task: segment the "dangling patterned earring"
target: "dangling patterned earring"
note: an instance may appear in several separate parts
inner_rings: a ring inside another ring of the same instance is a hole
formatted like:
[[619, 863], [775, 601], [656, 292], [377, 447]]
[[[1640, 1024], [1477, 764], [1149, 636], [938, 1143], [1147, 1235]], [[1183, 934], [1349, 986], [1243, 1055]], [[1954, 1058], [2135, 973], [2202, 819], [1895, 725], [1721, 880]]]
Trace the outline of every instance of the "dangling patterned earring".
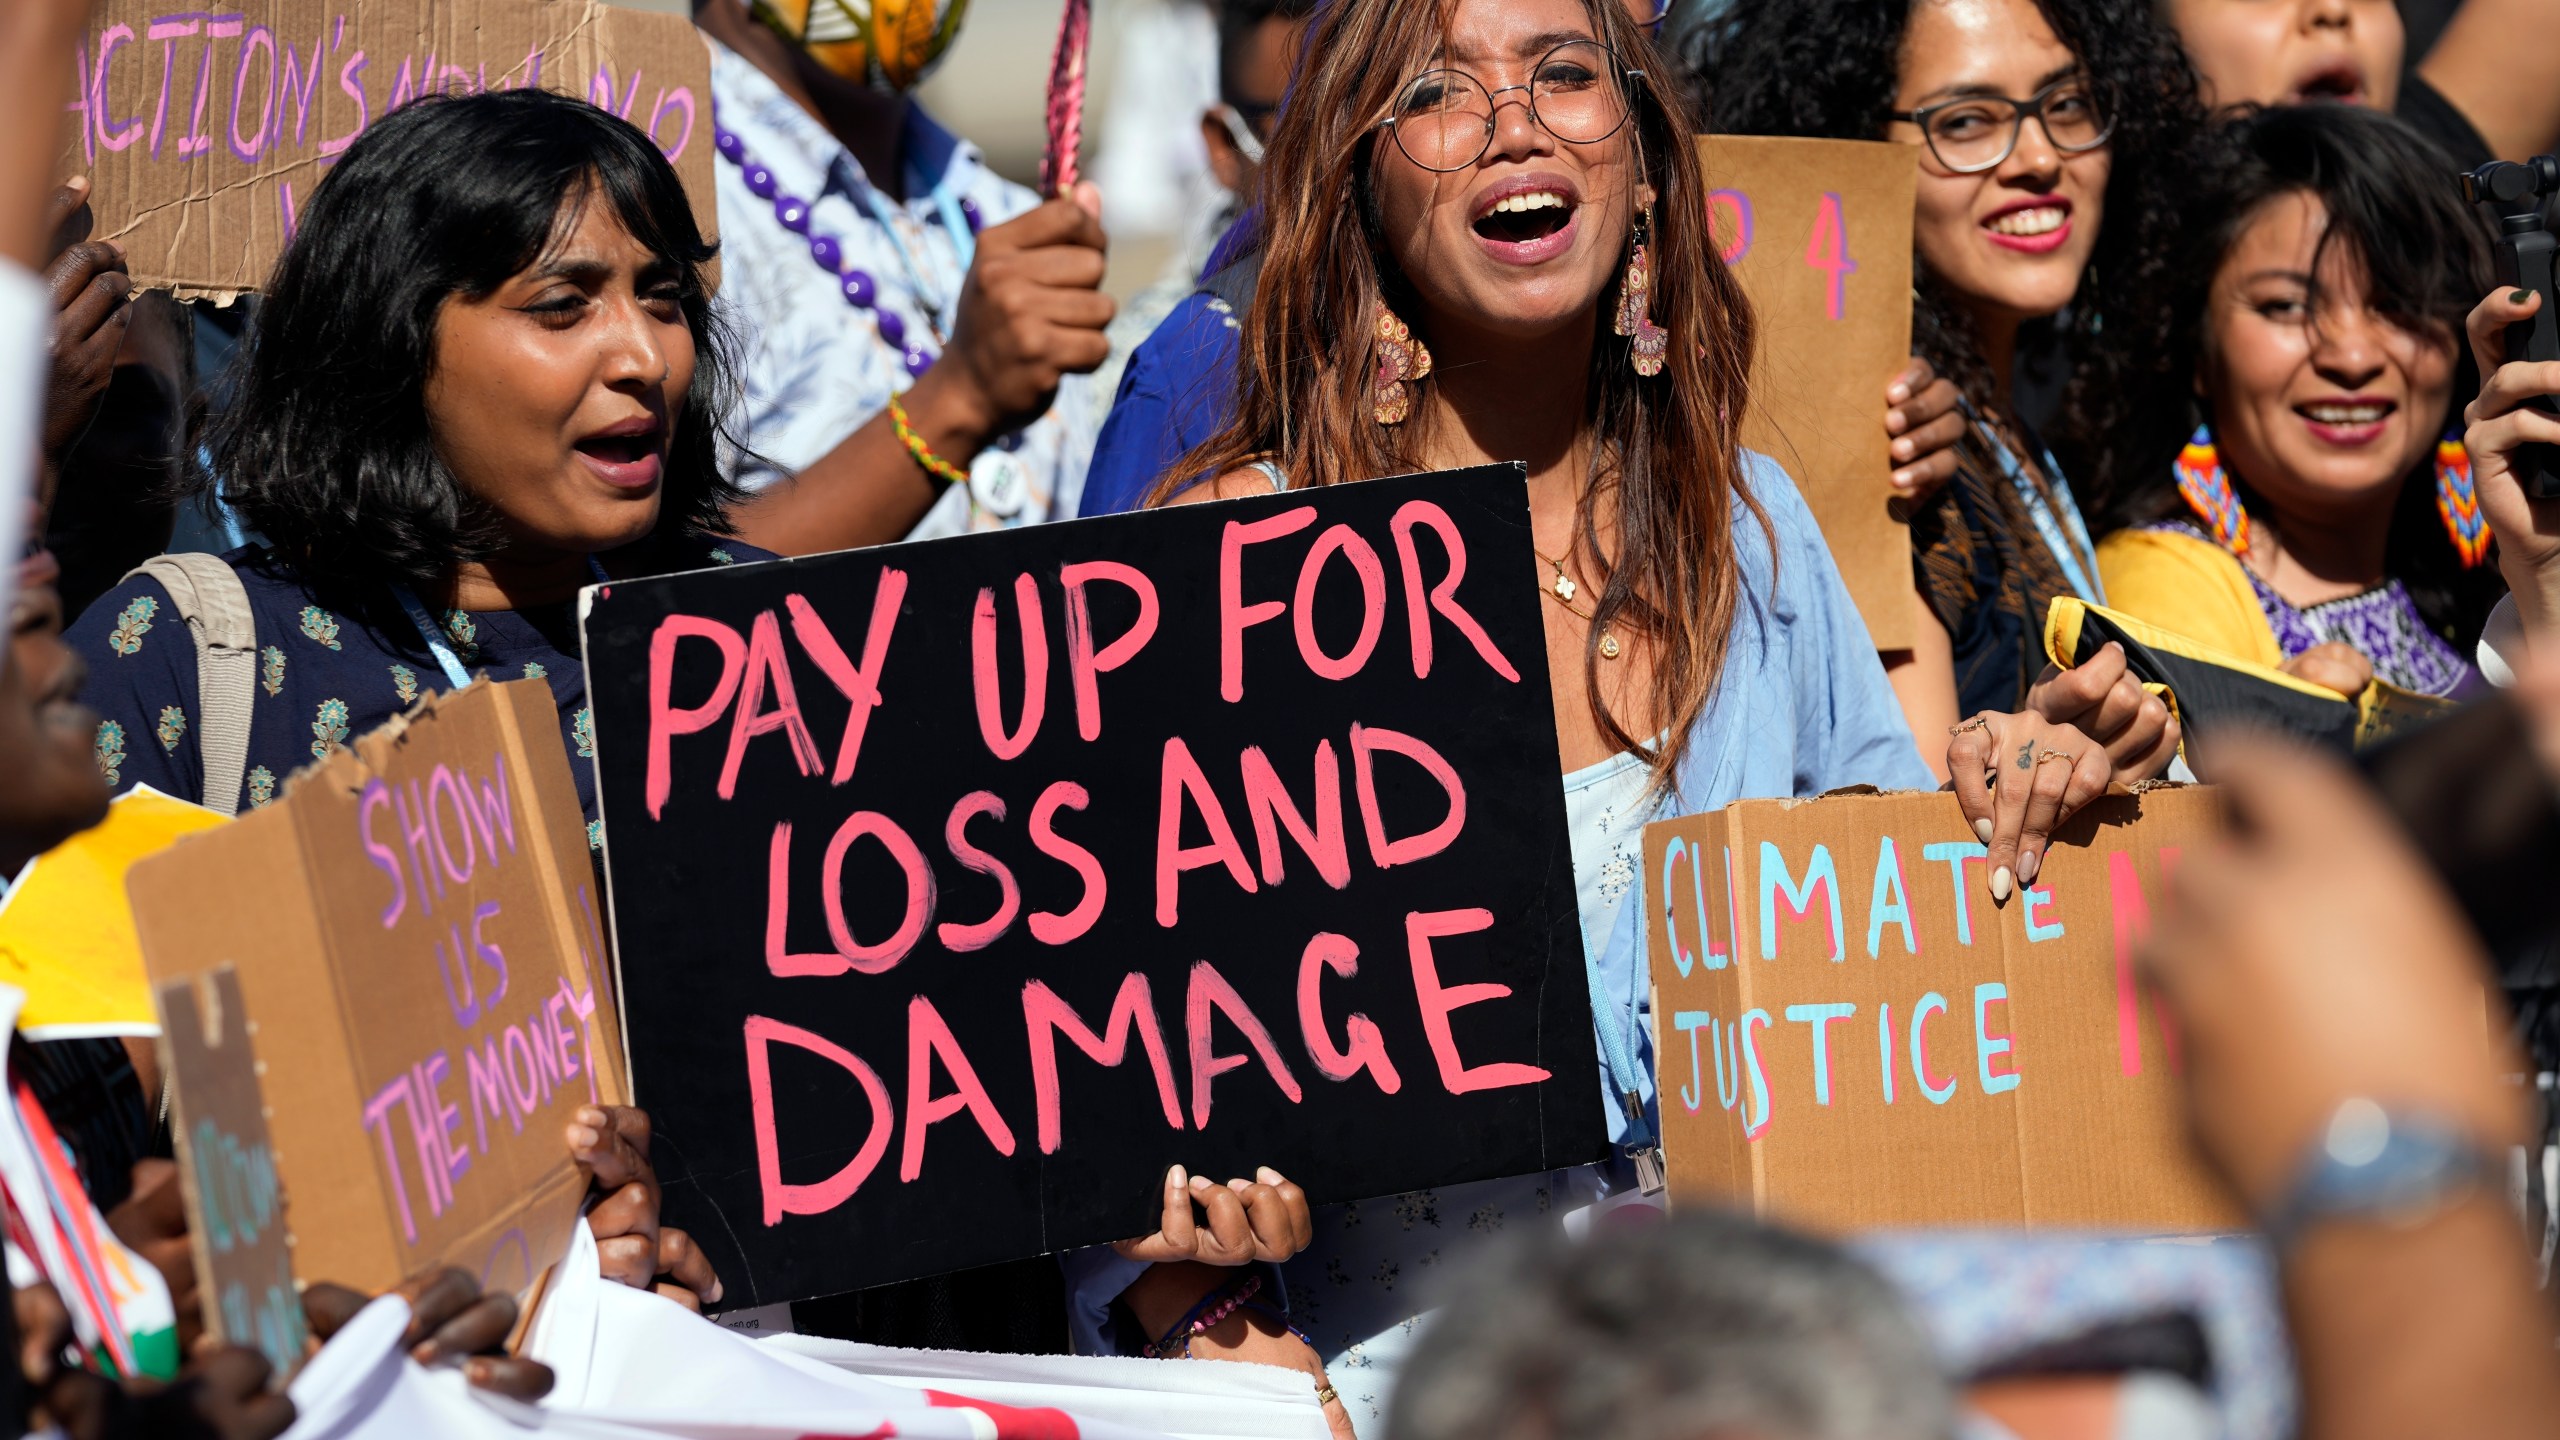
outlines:
[[2448, 433], [2437, 446], [2435, 466], [2436, 504], [2450, 540], [2465, 568], [2477, 567], [2487, 556], [2490, 536], [2478, 505], [2467, 449], [2458, 434]]
[[2218, 544], [2237, 557], [2247, 555], [2250, 541], [2249, 516], [2230, 486], [2219, 461], [2208, 426], [2199, 426], [2174, 463], [2177, 487], [2182, 498]]
[[1406, 323], [1382, 305], [1376, 314], [1375, 337], [1378, 349], [1372, 385], [1373, 417], [1382, 427], [1403, 423], [1412, 412], [1412, 383], [1429, 377], [1433, 363], [1427, 347], [1411, 333]]
[[1637, 216], [1632, 251], [1624, 276], [1613, 328], [1617, 335], [1631, 339], [1631, 361], [1638, 375], [1649, 377], [1660, 374], [1667, 356], [1668, 332], [1650, 320], [1650, 263], [1647, 243], [1651, 227], [1651, 208], [1648, 204]]

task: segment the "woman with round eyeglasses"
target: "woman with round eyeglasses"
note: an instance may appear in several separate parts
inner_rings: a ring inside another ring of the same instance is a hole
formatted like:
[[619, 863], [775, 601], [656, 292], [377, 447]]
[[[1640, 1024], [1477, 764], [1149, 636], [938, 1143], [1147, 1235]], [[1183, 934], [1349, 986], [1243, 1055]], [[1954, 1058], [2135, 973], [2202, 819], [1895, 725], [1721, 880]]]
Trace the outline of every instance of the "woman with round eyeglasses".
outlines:
[[[2048, 672], [2040, 639], [2051, 600], [2064, 595], [2104, 603], [2094, 546], [2073, 493], [2135, 473], [2126, 447], [2182, 402], [2163, 370], [2182, 158], [2201, 126], [2192, 74], [2151, 0], [1771, 0], [1740, 8], [1702, 41], [1713, 126], [1730, 132], [1898, 140], [1921, 148], [1915, 204], [1914, 348], [1962, 389], [1969, 427], [1951, 483], [1910, 512], [1920, 609], [1917, 647], [1887, 660], [1912, 727], [1921, 734], [1977, 710], [2031, 706], [2108, 731], [2107, 717], [2143, 713], [2136, 735], [2158, 736], [2164, 762], [2175, 733], [2110, 656], [2061, 675]], [[2027, 415], [2048, 409], [2053, 390], [2063, 391], [2054, 433], [2041, 436]]]
[[[1749, 304], [1711, 246], [1690, 110], [1618, 0], [1335, 0], [1321, 18], [1270, 146], [1259, 195], [1268, 228], [1259, 288], [1241, 317], [1239, 383], [1226, 428], [1167, 472], [1157, 503], [1217, 499], [1503, 461], [1525, 462], [1532, 558], [1509, 583], [1535, 587], [1541, 609], [1572, 871], [1592, 991], [1599, 1106], [1614, 1141], [1614, 1161], [1387, 1198], [1312, 1195], [1303, 1233], [1241, 1220], [1204, 1248], [1185, 1175], [1165, 1175], [1166, 1225], [1158, 1234], [1069, 1259], [1080, 1345], [1298, 1365], [1333, 1400], [1336, 1428], [1384, 1424], [1385, 1395], [1439, 1275], [1465, 1268], [1489, 1246], [1641, 1194], [1643, 1165], [1656, 1158], [1641, 831], [1649, 818], [1711, 811], [1739, 798], [1808, 796], [1851, 783], [1926, 788], [1931, 778], [1809, 511], [1780, 467], [1739, 447], [1755, 332]], [[2123, 775], [2099, 742], [2039, 715], [1996, 713], [1926, 738], [1951, 760], [1967, 822], [1947, 839], [1987, 839], [1989, 904], [2007, 903], [2061, 817]], [[1452, 1095], [1445, 1135], [1503, 1096]], [[1448, 1087], [1440, 1072], [1406, 1070], [1402, 1087]], [[1991, 785], [1992, 755], [2028, 760]], [[1295, 1137], [1274, 1137], [1271, 1160], [1286, 1169]]]

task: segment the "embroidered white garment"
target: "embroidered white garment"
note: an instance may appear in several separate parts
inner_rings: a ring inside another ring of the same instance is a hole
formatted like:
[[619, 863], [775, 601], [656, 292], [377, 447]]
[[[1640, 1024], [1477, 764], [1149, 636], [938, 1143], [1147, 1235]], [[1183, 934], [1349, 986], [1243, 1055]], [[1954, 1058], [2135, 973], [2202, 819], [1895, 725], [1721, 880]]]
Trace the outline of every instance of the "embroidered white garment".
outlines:
[[[938, 354], [934, 321], [948, 334], [966, 270], [934, 192], [971, 203], [989, 228], [1035, 207], [1037, 195], [989, 170], [975, 146], [951, 136], [918, 107], [911, 111], [905, 145], [906, 201], [879, 196], [848, 149], [750, 62], [708, 40], [717, 118], [774, 177], [779, 190], [812, 204], [807, 236], [783, 227], [770, 202], [750, 192], [739, 164], [715, 160], [721, 232], [720, 306], [743, 342], [745, 398], [736, 427], [751, 456], [732, 458], [738, 483], [757, 490], [824, 457], [913, 384], [901, 351], [883, 339], [875, 313], [847, 302], [838, 281], [811, 257], [811, 237], [832, 235], [842, 247], [845, 265], [873, 277], [879, 310], [898, 317], [908, 344]], [[1088, 377], [1068, 376], [1049, 412], [999, 447], [1009, 461], [970, 466], [973, 485], [944, 493], [907, 538], [922, 539], [1074, 516], [1095, 437]], [[866, 193], [878, 197], [895, 237], [866, 202]]]

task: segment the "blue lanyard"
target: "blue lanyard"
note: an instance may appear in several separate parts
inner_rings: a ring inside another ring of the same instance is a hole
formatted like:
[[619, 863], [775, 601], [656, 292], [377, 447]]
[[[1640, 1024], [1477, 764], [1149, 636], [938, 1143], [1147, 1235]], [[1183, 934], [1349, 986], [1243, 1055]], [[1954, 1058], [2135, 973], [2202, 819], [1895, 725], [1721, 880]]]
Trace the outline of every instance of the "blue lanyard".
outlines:
[[471, 684], [471, 677], [448, 641], [444, 630], [413, 592], [407, 586], [394, 586], [394, 592], [426, 647], [437, 662], [452, 689], [459, 690]]
[[[425, 646], [435, 660], [453, 690], [460, 690], [472, 683], [472, 678], [448, 640], [445, 630], [414, 593], [406, 585], [394, 585], [392, 589]], [[597, 583], [609, 583], [611, 578], [595, 557], [589, 556], [589, 572]]]
[[2021, 461], [1967, 403], [1964, 410], [1997, 459], [2005, 475], [2037, 529], [2041, 542], [2054, 557], [2075, 594], [2090, 605], [2105, 605], [2104, 592], [2095, 576], [2094, 547], [2067, 483], [2048, 448], [2039, 454], [2053, 495], [2059, 502], [2060, 514], [2028, 476]]
[[[886, 237], [939, 343], [947, 343], [947, 324], [958, 299], [958, 285], [943, 295], [928, 283], [921, 258], [910, 249], [895, 222], [899, 212], [868, 181], [849, 157], [840, 156], [832, 180], [867, 210]], [[948, 173], [930, 192], [931, 203], [953, 245], [963, 279], [974, 260], [975, 238], [960, 210]]]

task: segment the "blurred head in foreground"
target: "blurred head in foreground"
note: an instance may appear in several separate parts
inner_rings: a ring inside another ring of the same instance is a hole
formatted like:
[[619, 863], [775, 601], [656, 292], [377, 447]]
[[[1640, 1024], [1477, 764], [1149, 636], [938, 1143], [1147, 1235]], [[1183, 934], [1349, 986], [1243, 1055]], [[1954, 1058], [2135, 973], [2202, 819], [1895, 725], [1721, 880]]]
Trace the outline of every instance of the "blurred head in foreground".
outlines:
[[1403, 1372], [1390, 1413], [1389, 1440], [1724, 1440], [1942, 1440], [1954, 1432], [1954, 1399], [1926, 1337], [1893, 1288], [1867, 1266], [1830, 1244], [1719, 1212], [1703, 1212], [1653, 1224], [1603, 1228], [1586, 1243], [1523, 1247], [1477, 1276], [1436, 1315]]

